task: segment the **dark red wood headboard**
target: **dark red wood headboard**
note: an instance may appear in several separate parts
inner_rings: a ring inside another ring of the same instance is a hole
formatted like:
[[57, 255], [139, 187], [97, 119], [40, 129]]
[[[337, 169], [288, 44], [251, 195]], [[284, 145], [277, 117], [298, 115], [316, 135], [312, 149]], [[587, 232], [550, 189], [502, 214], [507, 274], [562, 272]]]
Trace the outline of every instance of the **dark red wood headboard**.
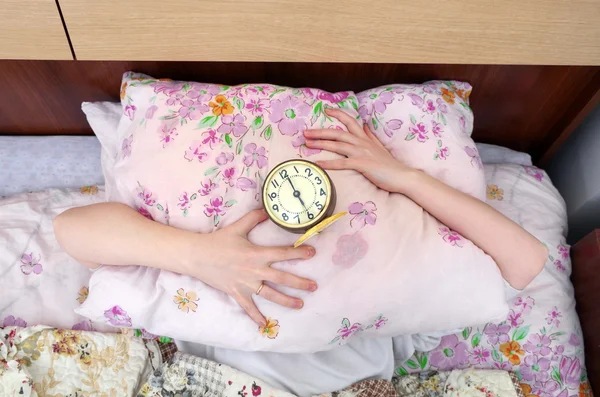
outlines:
[[475, 115], [474, 139], [478, 141], [498, 144], [530, 153], [537, 162], [543, 162], [550, 157], [600, 99], [600, 67], [464, 65], [365, 64], [283, 63], [149, 62], [86, 61], [0, 61], [0, 134], [91, 134], [90, 129], [80, 108], [81, 101], [118, 101], [120, 81], [123, 72], [132, 70], [158, 77], [229, 84], [248, 82], [266, 82], [292, 86], [312, 86], [332, 91], [341, 90], [360, 90], [390, 83], [413, 83], [436, 79], [455, 79], [467, 81], [474, 86], [471, 102]]

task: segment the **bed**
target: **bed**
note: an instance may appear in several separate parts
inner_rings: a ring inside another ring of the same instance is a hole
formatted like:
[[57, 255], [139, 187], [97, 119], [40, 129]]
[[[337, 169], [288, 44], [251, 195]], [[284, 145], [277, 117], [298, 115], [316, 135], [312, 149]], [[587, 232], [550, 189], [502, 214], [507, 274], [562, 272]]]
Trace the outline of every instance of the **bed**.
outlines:
[[[455, 78], [469, 81], [475, 88], [472, 101], [476, 118], [474, 139], [480, 142], [495, 143], [518, 151], [512, 152], [481, 146], [488, 186], [488, 202], [526, 227], [531, 224], [541, 235], [534, 233], [547, 244], [552, 258], [542, 276], [512, 302], [511, 313], [505, 322], [470, 327], [443, 339], [443, 347], [428, 353], [420, 352], [405, 362], [397, 363], [397, 373], [401, 375], [424, 370], [471, 366], [514, 370], [526, 386], [526, 394], [540, 396], [573, 395], [589, 393], [587, 380], [598, 382], [598, 373], [585, 372], [583, 349], [586, 334], [600, 330], [580, 330], [569, 273], [572, 266], [564, 239], [567, 230], [564, 203], [543, 171], [533, 166], [546, 164], [577, 125], [600, 99], [600, 69], [596, 67], [391, 65], [375, 64], [266, 64], [134, 62], [73, 62], [7, 61], [0, 83], [12, 88], [12, 95], [0, 93], [0, 101], [8, 111], [0, 120], [0, 131], [12, 137], [2, 137], [0, 195], [8, 196], [0, 201], [2, 252], [0, 256], [1, 325], [42, 323], [64, 328], [108, 330], [75, 315], [72, 310], [86, 298], [89, 273], [59, 250], [52, 240], [51, 218], [67, 208], [103, 200], [102, 176], [99, 164], [99, 146], [94, 137], [31, 137], [35, 135], [87, 135], [91, 132], [79, 108], [83, 100], [118, 100], [118, 78], [123, 71], [133, 69], [152, 74], [216, 82], [266, 81], [297, 86], [316, 85], [332, 90], [343, 88], [358, 90], [388, 82], [414, 82], [437, 78]], [[597, 357], [587, 356], [588, 368], [597, 368]], [[51, 99], [35, 94], [31, 87], [41, 88]], [[459, 353], [451, 359], [443, 355], [450, 351]], [[49, 152], [49, 148], [61, 147], [58, 153]], [[530, 158], [518, 152], [530, 152]]]

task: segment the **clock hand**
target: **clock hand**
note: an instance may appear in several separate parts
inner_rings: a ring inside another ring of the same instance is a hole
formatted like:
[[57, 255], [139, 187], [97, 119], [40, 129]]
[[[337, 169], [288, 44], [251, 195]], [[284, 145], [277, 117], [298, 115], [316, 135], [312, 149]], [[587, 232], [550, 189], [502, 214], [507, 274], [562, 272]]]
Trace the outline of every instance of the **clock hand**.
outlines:
[[299, 190], [296, 190], [291, 180], [292, 179], [288, 177], [287, 179], [289, 182], [293, 190], [293, 196], [299, 199], [299, 200], [304, 208], [307, 209], [305, 204], [300, 195], [301, 194]]

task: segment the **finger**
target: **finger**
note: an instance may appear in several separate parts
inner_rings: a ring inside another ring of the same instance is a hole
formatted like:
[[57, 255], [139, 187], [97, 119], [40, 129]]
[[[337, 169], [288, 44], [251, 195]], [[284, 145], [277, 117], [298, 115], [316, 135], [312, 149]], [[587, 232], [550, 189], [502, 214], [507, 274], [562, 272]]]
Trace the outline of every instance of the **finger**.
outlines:
[[267, 219], [268, 216], [264, 209], [260, 209], [251, 211], [231, 225], [230, 227], [234, 228], [238, 232], [242, 235], [246, 235], [255, 227], [260, 223]]
[[318, 288], [314, 281], [304, 278], [282, 271], [270, 268], [267, 268], [263, 274], [264, 279], [278, 285], [286, 286], [292, 288], [309, 291], [314, 291]]
[[359, 154], [359, 151], [355, 145], [349, 143], [318, 139], [320, 140], [306, 140], [306, 146], [310, 148], [316, 149], [320, 149], [328, 151], [349, 157], [355, 156]]
[[383, 148], [385, 148], [384, 146], [378, 138], [373, 134], [368, 125], [368, 124], [365, 123], [363, 126], [363, 129], [366, 135], [379, 146]]
[[335, 129], [313, 129], [309, 130], [305, 130], [304, 135], [307, 139], [312, 140], [320, 139], [337, 141], [349, 143], [357, 143], [357, 138], [352, 134], [348, 133], [348, 131]]
[[308, 259], [314, 256], [315, 252], [314, 248], [310, 246], [301, 246], [297, 248], [289, 247], [262, 247], [262, 255], [265, 261], [272, 263], [282, 261], [297, 259]]
[[291, 297], [284, 294], [278, 291], [267, 285], [266, 284], [260, 292], [260, 296], [270, 301], [283, 306], [290, 308], [299, 309], [303, 307], [303, 301], [300, 299]]
[[359, 169], [359, 165], [356, 159], [351, 159], [345, 158], [347, 159], [323, 160], [317, 161], [317, 165], [318, 165], [324, 169], [329, 170], [355, 170], [361, 172], [363, 172]]
[[[239, 299], [235, 298], [238, 303], [246, 312], [249, 316], [257, 325], [262, 326], [266, 325], [266, 321], [264, 317], [260, 312], [256, 306], [253, 300], [249, 297], [240, 297]], [[264, 286], [263, 289], [267, 287], [268, 286]]]
[[325, 110], [326, 114], [330, 116], [335, 118], [345, 125], [349, 132], [350, 132], [354, 135], [359, 137], [364, 135], [362, 130], [357, 120], [345, 112], [341, 110], [337, 109], [327, 108]]

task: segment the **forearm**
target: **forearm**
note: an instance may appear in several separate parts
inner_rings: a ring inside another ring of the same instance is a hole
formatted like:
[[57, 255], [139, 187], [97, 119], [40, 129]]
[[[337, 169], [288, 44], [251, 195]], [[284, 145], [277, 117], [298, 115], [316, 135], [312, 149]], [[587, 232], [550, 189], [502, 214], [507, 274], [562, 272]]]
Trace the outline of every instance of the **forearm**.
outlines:
[[547, 257], [547, 249], [541, 242], [517, 224], [480, 200], [459, 191], [420, 171], [411, 170], [405, 172], [400, 176], [403, 181], [399, 192], [407, 196], [448, 227], [456, 231], [470, 240], [494, 259], [500, 269], [505, 280], [516, 289], [522, 289], [542, 270]]
[[140, 265], [158, 268], [184, 274], [185, 255], [189, 250], [192, 239], [197, 242], [200, 237], [196, 234], [171, 227], [149, 220], [130, 207], [119, 203], [102, 203], [67, 210], [55, 218], [54, 223], [56, 239], [64, 250], [75, 259], [90, 267], [99, 264], [120, 266], [127, 265]]

